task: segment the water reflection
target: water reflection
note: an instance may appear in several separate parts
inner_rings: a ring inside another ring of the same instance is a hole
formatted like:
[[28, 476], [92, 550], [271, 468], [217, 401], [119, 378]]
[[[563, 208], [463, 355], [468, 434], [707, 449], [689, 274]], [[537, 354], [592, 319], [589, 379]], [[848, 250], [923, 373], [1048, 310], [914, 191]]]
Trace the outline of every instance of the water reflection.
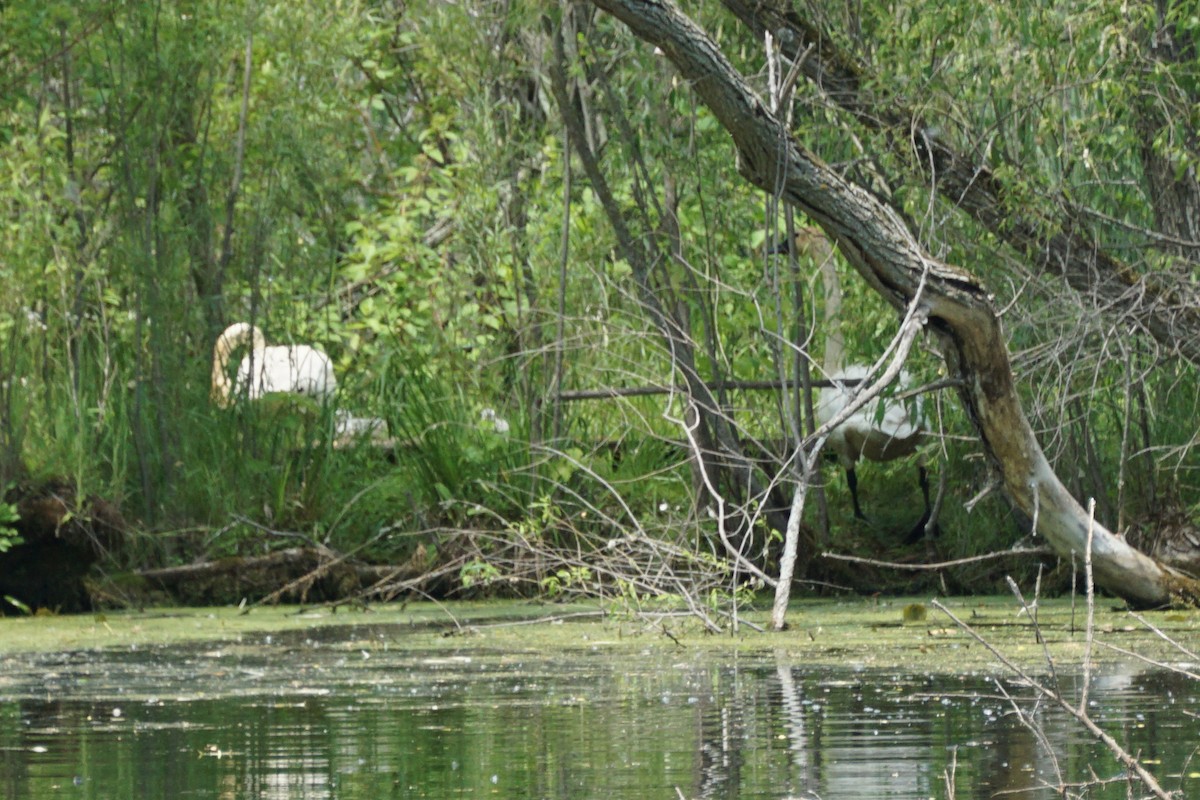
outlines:
[[[5, 797], [186, 797], [324, 799], [411, 797], [659, 798], [924, 798], [948, 796], [945, 776], [952, 775], [957, 798], [1061, 798], [1060, 785], [1097, 776], [1116, 780], [1088, 798], [1125, 798], [1127, 789], [1113, 760], [1059, 711], [1035, 703], [1029, 690], [985, 676], [913, 676], [871, 671], [809, 670], [784, 653], [754, 655], [580, 650], [566, 656], [465, 650], [451, 655], [407, 650], [400, 630], [358, 630], [340, 638], [249, 640], [217, 647], [111, 651], [12, 660], [0, 665], [0, 783]], [[1166, 787], [1200, 797], [1200, 777], [1182, 778], [1200, 736], [1196, 687], [1181, 678], [1131, 669], [1106, 671], [1092, 683], [1092, 713], [1107, 729], [1150, 762]]]

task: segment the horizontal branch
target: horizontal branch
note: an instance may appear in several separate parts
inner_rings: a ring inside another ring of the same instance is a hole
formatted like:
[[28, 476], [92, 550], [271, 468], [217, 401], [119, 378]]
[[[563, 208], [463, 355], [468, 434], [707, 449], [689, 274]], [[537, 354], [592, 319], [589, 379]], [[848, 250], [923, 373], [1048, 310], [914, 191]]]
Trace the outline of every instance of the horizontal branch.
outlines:
[[1027, 558], [1031, 556], [1044, 556], [1055, 555], [1054, 551], [1048, 548], [1022, 548], [1003, 551], [999, 551], [947, 561], [930, 563], [914, 563], [887, 561], [836, 553], [830, 551], [822, 552], [819, 557], [830, 560], [860, 564], [894, 570], [911, 571], [936, 571], [1004, 558]]
[[[674, 394], [687, 394], [688, 387], [681, 385], [650, 385], [638, 387], [613, 387], [596, 389], [563, 391], [557, 396], [564, 402], [587, 400]], [[790, 389], [798, 385], [798, 381], [771, 381], [728, 381], [706, 382], [705, 387], [714, 392], [731, 390], [740, 391], [754, 391]], [[826, 387], [834, 385], [832, 381], [825, 380], [815, 381], [810, 384], [815, 387]]]
[[[596, 389], [562, 391], [558, 396], [563, 402], [682, 393], [687, 392], [687, 387], [680, 385], [651, 385], [639, 387], [612, 387]], [[800, 383], [794, 380], [767, 380], [763, 381], [718, 381], [705, 384], [710, 391], [771, 391], [790, 390], [798, 387]], [[959, 386], [959, 382], [951, 378], [943, 379], [897, 394], [895, 399], [904, 399], [926, 393]], [[861, 379], [850, 379], [834, 381], [826, 379], [811, 379], [808, 384], [814, 388], [827, 388], [835, 386], [853, 387], [860, 383]]]

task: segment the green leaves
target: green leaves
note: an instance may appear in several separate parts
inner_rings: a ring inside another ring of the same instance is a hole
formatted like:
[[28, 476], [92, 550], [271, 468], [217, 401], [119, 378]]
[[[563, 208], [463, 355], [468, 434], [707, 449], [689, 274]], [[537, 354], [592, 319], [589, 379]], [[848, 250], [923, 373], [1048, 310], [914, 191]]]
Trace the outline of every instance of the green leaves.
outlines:
[[21, 519], [15, 505], [0, 500], [0, 553], [6, 552], [14, 546], [21, 544], [24, 540], [12, 525]]

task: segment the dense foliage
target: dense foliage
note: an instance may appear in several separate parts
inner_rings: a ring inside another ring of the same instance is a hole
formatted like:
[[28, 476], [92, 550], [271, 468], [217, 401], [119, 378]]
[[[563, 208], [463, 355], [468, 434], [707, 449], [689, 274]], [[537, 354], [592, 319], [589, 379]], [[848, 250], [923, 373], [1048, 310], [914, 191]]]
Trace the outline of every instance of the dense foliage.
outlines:
[[[771, 564], [779, 488], [793, 485], [805, 403], [800, 392], [741, 385], [817, 378], [827, 329], [817, 270], [763, 253], [784, 231], [785, 211], [738, 179], [726, 135], [667, 63], [594, 8], [439, 2], [52, 2], [0, 3], [0, 281], [0, 482], [7, 487], [56, 477], [117, 503], [142, 532], [119, 557], [131, 565], [154, 564], [310, 542], [378, 560], [452, 566], [442, 589], [507, 580], [516, 591], [614, 590], [635, 597], [675, 585], [732, 588], [719, 537], [719, 499], [742, 514], [729, 527], [759, 563]], [[1007, 190], [1001, 212], [1051, 230], [1070, 220], [1139, 277], [1191, 281], [1197, 252], [1195, 20], [1181, 4], [1096, 4], [1069, 0], [1048, 4], [807, 3], [804, 11], [857, 69], [862, 97], [913, 109], [939, 124], [916, 133], [944, 140], [988, 165]], [[1098, 297], [1079, 291], [932, 189], [917, 154], [895, 147], [896, 130], [868, 125], [820, 86], [800, 80], [790, 110], [796, 135], [824, 159], [903, 210], [929, 249], [981, 276], [997, 295], [1029, 414], [1050, 457], [1078, 498], [1095, 497], [1108, 524], [1147, 536], [1200, 501], [1195, 444], [1196, 368]], [[214, 407], [209, 386], [213, 340], [231, 321], [255, 322], [273, 343], [311, 342], [334, 356], [340, 385], [336, 408], [387, 421], [390, 442], [340, 442], [334, 408], [273, 400]], [[953, 394], [927, 397], [939, 434], [927, 449], [942, 468], [942, 552], [962, 556], [1009, 544], [1026, 528], [998, 497], [971, 504], [990, 480]], [[863, 470], [874, 526], [853, 522], [841, 479], [828, 469], [830, 532], [815, 502], [807, 514], [822, 548], [890, 548], [919, 508], [906, 463]], [[897, 328], [893, 311], [846, 271], [841, 325], [853, 361], [873, 364]], [[768, 96], [789, 64], [715, 4], [697, 19]], [[572, 152], [563, 101], [579, 121], [605, 185]], [[580, 391], [666, 386], [658, 395], [581, 397]], [[926, 381], [938, 378], [937, 354], [920, 353], [908, 368]], [[689, 431], [722, 457], [689, 466]], [[981, 567], [945, 575], [954, 588], [980, 587]], [[615, 208], [639, 250], [623, 250], [613, 229]], [[696, 426], [697, 381], [716, 388]], [[826, 563], [812, 577], [860, 583]]]

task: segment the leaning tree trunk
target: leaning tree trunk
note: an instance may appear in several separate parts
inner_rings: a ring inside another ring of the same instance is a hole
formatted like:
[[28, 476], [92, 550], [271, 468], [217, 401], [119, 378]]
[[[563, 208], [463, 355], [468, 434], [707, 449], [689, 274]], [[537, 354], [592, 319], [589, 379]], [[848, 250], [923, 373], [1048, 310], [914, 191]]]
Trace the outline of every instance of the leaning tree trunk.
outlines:
[[[1085, 297], [1095, 297], [1150, 335], [1167, 352], [1175, 352], [1200, 367], [1200, 297], [1187, 268], [1142, 273], [1102, 246], [1078, 220], [1081, 215], [1066, 207], [1054, 213], [1018, 207], [995, 169], [929, 132], [937, 127], [920, 106], [910, 105], [904, 93], [890, 95], [881, 89], [887, 82], [801, 14], [790, 0], [722, 0], [723, 5], [758, 38], [771, 31], [784, 55], [800, 64], [800, 71], [827, 98], [868, 129], [885, 133], [880, 139], [902, 163], [916, 157], [915, 167], [926, 173], [933, 187], [951, 204], [1028, 259], [1037, 271], [1061, 275], [1069, 286]], [[1176, 163], [1162, 174], [1174, 184], [1160, 197], [1152, 191], [1158, 214], [1163, 203], [1178, 203], [1194, 177], [1194, 170], [1181, 181], [1175, 181]], [[1007, 164], [1014, 173], [1021, 174], [1022, 164]], [[1152, 56], [1162, 59], [1162, 49], [1152, 49]], [[1152, 184], [1154, 165], [1146, 164]], [[1194, 237], [1176, 234], [1190, 242]]]
[[1138, 606], [1200, 602], [1200, 583], [1141, 553], [1090, 518], [1055, 475], [1034, 436], [1016, 394], [1005, 340], [990, 295], [980, 281], [964, 269], [938, 261], [921, 247], [898, 213], [871, 194], [841, 177], [793, 140], [710, 38], [668, 0], [592, 0], [627, 25], [637, 36], [662, 50], [730, 134], [738, 151], [739, 172], [749, 181], [768, 192], [778, 192], [827, 231], [849, 261], [874, 290], [899, 309], [914, 303], [928, 317], [928, 328], [936, 335], [951, 375], [960, 381], [960, 396], [1012, 503], [1036, 521], [1036, 528], [1062, 556], [1086, 551], [1090, 539], [1096, 584]]

